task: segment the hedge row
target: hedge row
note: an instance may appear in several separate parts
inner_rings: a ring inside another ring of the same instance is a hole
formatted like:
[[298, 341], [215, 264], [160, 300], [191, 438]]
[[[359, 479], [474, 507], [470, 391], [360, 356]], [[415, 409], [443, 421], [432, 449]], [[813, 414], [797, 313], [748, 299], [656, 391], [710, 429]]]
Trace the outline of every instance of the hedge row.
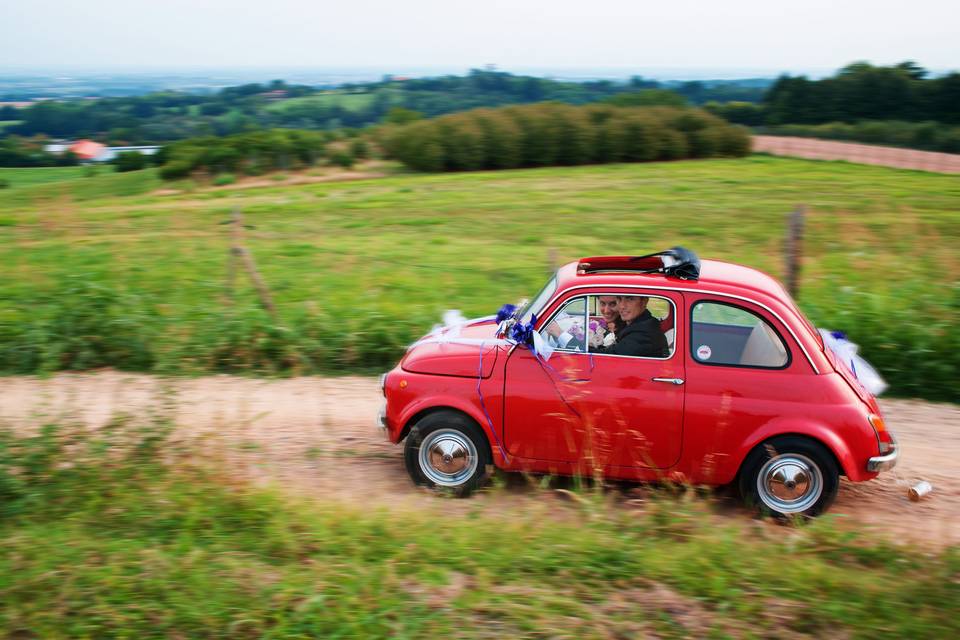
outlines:
[[783, 125], [764, 128], [764, 132], [776, 135], [781, 135], [851, 141], [950, 153], [960, 153], [960, 127], [946, 125], [936, 122], [877, 121], [862, 121], [854, 124], [838, 122], [815, 125]]
[[744, 156], [751, 150], [748, 131], [698, 109], [659, 107], [620, 107], [609, 105], [570, 106], [554, 102], [493, 109], [479, 109], [403, 125], [386, 134], [383, 141], [386, 153], [413, 169], [423, 171], [452, 171], [663, 160], [720, 156]]
[[256, 175], [273, 170], [287, 170], [311, 166], [324, 157], [330, 137], [328, 133], [288, 129], [273, 129], [219, 137], [190, 138], [170, 144], [162, 150], [162, 165], [159, 172], [163, 179], [179, 179], [198, 171], [204, 171], [212, 174], [228, 172], [233, 172]]

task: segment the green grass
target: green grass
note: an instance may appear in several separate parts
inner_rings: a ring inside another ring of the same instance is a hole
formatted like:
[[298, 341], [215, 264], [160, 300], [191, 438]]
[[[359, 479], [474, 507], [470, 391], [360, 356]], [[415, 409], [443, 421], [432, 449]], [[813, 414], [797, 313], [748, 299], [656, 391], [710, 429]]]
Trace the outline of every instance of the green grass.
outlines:
[[[405, 175], [368, 181], [268, 187], [156, 197], [144, 193], [158, 183], [152, 170], [10, 190], [0, 201], [0, 297], [8, 302], [0, 308], [0, 370], [20, 372], [105, 365], [165, 371], [232, 371], [283, 372], [371, 370], [391, 365], [409, 342], [436, 323], [445, 309], [458, 308], [468, 316], [490, 314], [505, 302], [534, 294], [547, 278], [551, 251], [560, 262], [588, 255], [651, 252], [681, 243], [705, 257], [735, 260], [781, 276], [781, 248], [787, 214], [800, 202], [809, 208], [800, 304], [818, 325], [847, 331], [900, 393], [955, 400], [960, 394], [960, 334], [955, 323], [960, 303], [960, 269], [956, 249], [960, 233], [960, 181], [952, 176], [848, 164], [755, 156], [741, 159], [432, 175]], [[259, 310], [249, 282], [240, 274], [232, 306], [225, 296], [229, 234], [224, 222], [234, 207], [241, 207], [249, 225], [246, 240], [280, 310], [280, 327]]]
[[[684, 500], [656, 494], [641, 512], [615, 506], [601, 492], [585, 491], [574, 505], [560, 507], [548, 491], [523, 512], [478, 495], [467, 515], [452, 517], [438, 496], [436, 507], [364, 509], [327, 501], [296, 502], [282, 495], [226, 480], [210, 467], [190, 466], [177, 456], [185, 453], [165, 440], [166, 426], [160, 421], [143, 430], [117, 421], [107, 431], [92, 435], [50, 427], [34, 438], [0, 435], [0, 627], [13, 637], [168, 638], [430, 637], [434, 636], [600, 638], [649, 636], [762, 638], [799, 634], [861, 638], [946, 638], [960, 634], [960, 557], [956, 548], [931, 553], [889, 545], [822, 519], [810, 526], [761, 528], [712, 524], [709, 504], [688, 494]], [[157, 462], [161, 450], [172, 467]]]
[[332, 91], [323, 94], [293, 98], [272, 103], [265, 109], [269, 111], [282, 112], [297, 108], [302, 108], [306, 106], [318, 106], [329, 107], [338, 106], [348, 111], [360, 111], [369, 107], [373, 103], [374, 95], [369, 93], [360, 94]]
[[157, 176], [156, 168], [117, 174], [112, 166], [29, 168], [0, 168], [0, 178], [10, 181], [11, 189], [4, 190], [0, 204], [0, 216], [9, 210], [37, 209], [51, 206], [52, 201], [61, 203], [94, 200], [142, 194], [160, 187], [161, 183]]
[[9, 168], [0, 167], [0, 180], [4, 180], [9, 184], [9, 188], [13, 188], [75, 179], [83, 176], [84, 167], [76, 166], [68, 167]]

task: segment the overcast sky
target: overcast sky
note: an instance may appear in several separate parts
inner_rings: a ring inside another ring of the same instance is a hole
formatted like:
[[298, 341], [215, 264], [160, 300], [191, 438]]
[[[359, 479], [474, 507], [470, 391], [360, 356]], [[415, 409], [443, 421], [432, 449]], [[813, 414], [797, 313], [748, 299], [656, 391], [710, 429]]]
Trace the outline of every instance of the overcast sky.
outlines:
[[233, 0], [0, 0], [0, 68], [116, 68], [151, 70], [176, 67], [373, 67], [388, 70], [416, 67], [471, 68], [493, 63], [503, 70], [542, 68], [664, 68], [757, 69], [784, 71], [837, 68], [858, 59], [884, 65], [912, 58], [929, 69], [943, 70], [960, 68], [960, 3], [956, 0], [583, 0]]

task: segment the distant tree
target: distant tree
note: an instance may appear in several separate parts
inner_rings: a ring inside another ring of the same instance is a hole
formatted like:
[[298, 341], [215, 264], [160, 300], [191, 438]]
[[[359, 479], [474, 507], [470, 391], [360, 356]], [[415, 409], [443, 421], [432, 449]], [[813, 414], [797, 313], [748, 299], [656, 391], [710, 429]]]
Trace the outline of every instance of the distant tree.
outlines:
[[659, 87], [660, 83], [656, 81], [643, 79], [641, 76], [632, 76], [629, 81], [628, 86], [633, 91], [644, 89], [655, 89]]
[[341, 150], [331, 154], [330, 159], [331, 164], [347, 169], [352, 168], [354, 164], [354, 157], [349, 151]]
[[482, 133], [483, 160], [482, 167], [488, 169], [508, 169], [520, 166], [521, 160], [520, 137], [520, 130], [515, 122], [500, 110], [481, 109], [474, 112], [474, 117]]
[[351, 155], [355, 158], [360, 160], [367, 159], [370, 154], [368, 142], [361, 138], [356, 138], [351, 142], [350, 149]]
[[687, 100], [681, 95], [673, 91], [664, 89], [644, 89], [640, 91], [628, 93], [621, 93], [606, 99], [604, 101], [617, 106], [662, 106], [683, 107], [687, 105]]
[[5, 105], [0, 108], [0, 121], [14, 121], [19, 119], [19, 109], [9, 105]]
[[730, 102], [722, 103], [712, 101], [706, 103], [703, 107], [705, 110], [732, 123], [750, 126], [759, 126], [765, 123], [766, 116], [766, 112], [763, 106], [754, 103], [734, 101]]
[[479, 109], [391, 128], [385, 135], [383, 145], [389, 155], [417, 171], [451, 171], [581, 164], [593, 162], [641, 161], [732, 155], [739, 156], [750, 152], [748, 131], [699, 109], [667, 107], [617, 107], [603, 103], [581, 107], [557, 103], [541, 103], [495, 109]]
[[112, 162], [115, 166], [117, 172], [126, 172], [139, 170], [147, 167], [147, 158], [142, 154], [136, 151], [120, 152]]
[[387, 123], [401, 125], [410, 123], [423, 118], [423, 114], [419, 112], [399, 106], [395, 106], [390, 109], [387, 115], [386, 120]]

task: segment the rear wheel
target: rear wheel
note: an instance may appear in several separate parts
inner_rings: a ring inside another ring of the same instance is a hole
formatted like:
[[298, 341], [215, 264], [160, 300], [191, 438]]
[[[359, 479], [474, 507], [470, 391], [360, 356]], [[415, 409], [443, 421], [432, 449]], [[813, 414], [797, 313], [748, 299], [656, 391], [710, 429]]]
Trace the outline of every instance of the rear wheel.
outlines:
[[798, 436], [781, 436], [770, 440], [754, 449], [744, 462], [740, 477], [740, 492], [747, 504], [758, 508], [762, 512], [781, 518], [794, 516], [811, 517], [818, 515], [827, 509], [835, 499], [839, 486], [839, 468], [832, 454], [818, 442]]
[[486, 437], [477, 424], [463, 414], [450, 410], [433, 412], [419, 420], [412, 428], [405, 442], [405, 462], [407, 470], [415, 484], [445, 490], [459, 496], [466, 496], [481, 485], [486, 477], [487, 466], [492, 462]]

